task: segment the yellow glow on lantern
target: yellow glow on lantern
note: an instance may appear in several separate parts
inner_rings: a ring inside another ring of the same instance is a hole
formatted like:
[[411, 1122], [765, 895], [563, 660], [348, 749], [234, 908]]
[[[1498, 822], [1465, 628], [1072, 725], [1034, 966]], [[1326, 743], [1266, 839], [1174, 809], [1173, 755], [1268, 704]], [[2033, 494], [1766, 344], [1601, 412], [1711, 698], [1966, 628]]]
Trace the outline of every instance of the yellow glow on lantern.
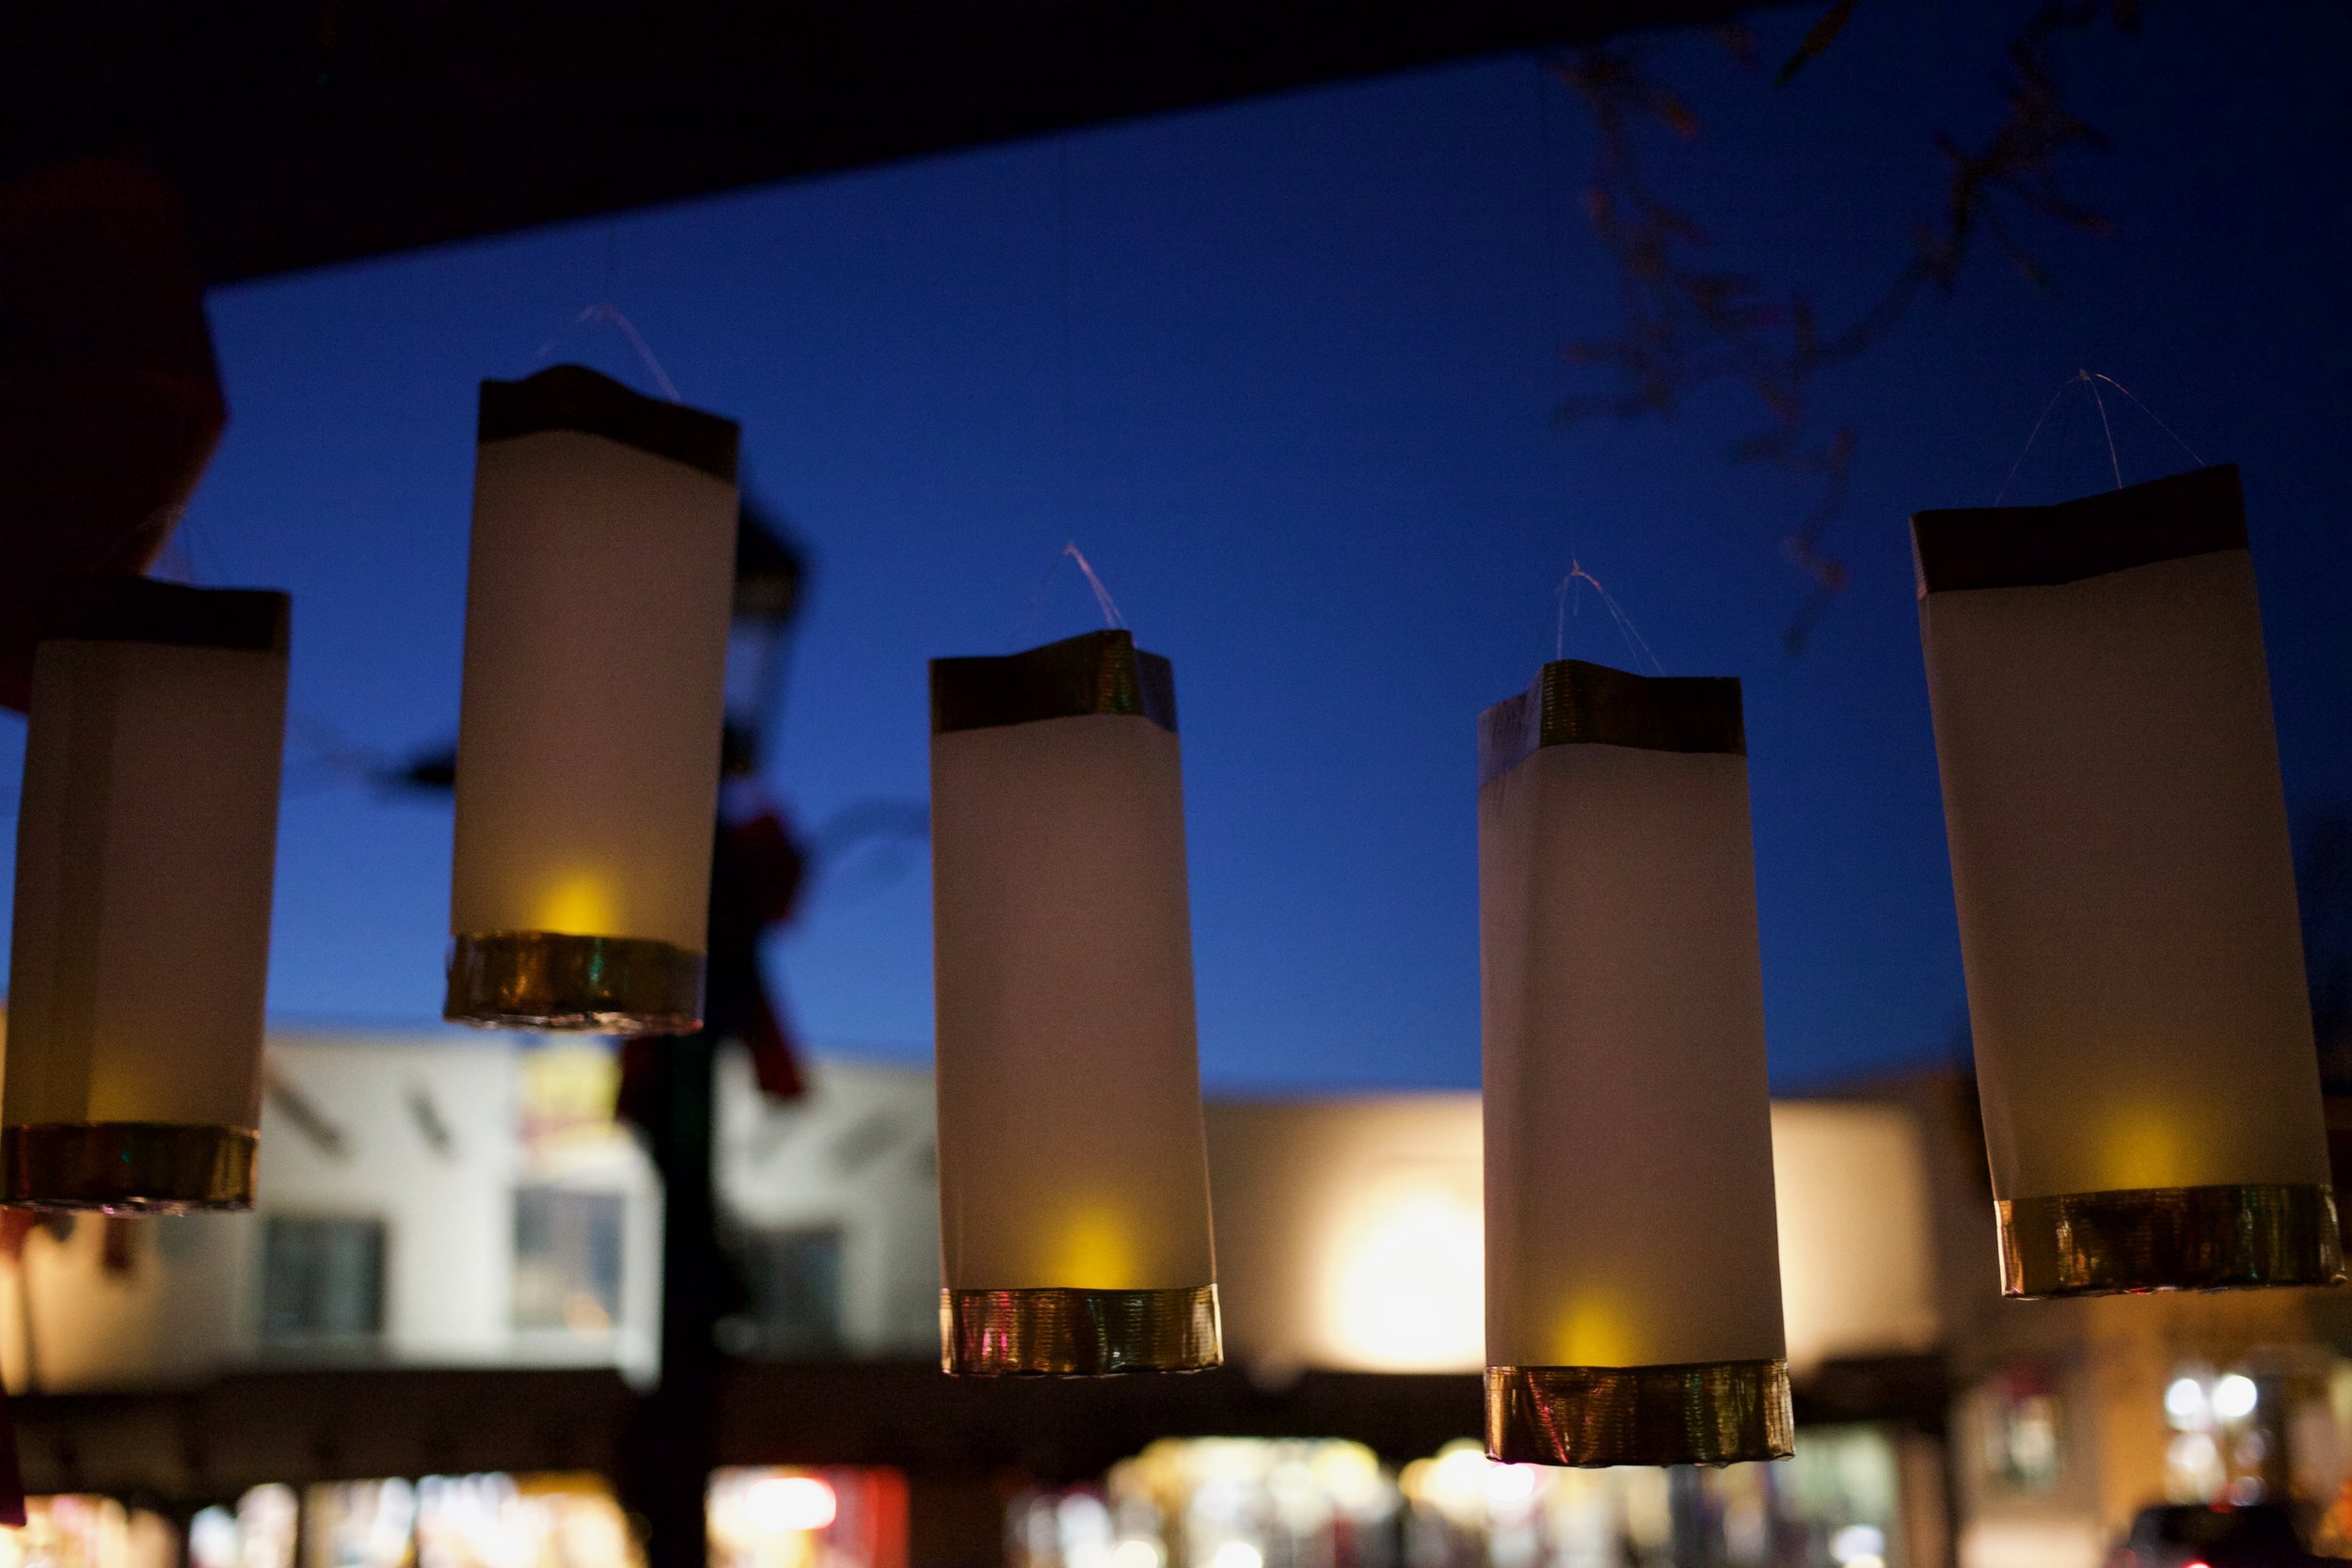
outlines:
[[566, 877], [553, 884], [542, 901], [543, 915], [536, 928], [561, 934], [596, 936], [613, 934], [616, 929], [614, 903], [608, 881], [592, 873], [580, 872]]
[[1553, 1365], [1587, 1367], [1621, 1367], [1640, 1364], [1630, 1323], [1634, 1316], [1613, 1292], [1596, 1291], [1582, 1293], [1569, 1305], [1555, 1323]]
[[1099, 1206], [1074, 1211], [1063, 1228], [1056, 1254], [1055, 1285], [1069, 1289], [1109, 1290], [1136, 1288], [1136, 1255], [1124, 1215], [1110, 1207]]
[[2121, 1106], [2103, 1131], [2099, 1151], [2104, 1188], [2110, 1190], [2151, 1188], [2178, 1184], [2177, 1152], [2181, 1146], [2180, 1131], [2173, 1118], [2146, 1104]]

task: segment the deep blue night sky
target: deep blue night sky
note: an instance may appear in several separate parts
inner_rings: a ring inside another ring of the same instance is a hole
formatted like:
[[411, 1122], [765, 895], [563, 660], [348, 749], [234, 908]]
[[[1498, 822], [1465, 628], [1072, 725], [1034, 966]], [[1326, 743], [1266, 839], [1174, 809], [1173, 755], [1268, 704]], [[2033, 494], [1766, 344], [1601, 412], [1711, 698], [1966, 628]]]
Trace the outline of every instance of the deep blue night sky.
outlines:
[[[2351, 12], [2312, 2], [2240, 9], [2158, 7], [2138, 39], [2104, 33], [2061, 50], [2076, 104], [2115, 147], [2064, 165], [2071, 190], [2115, 220], [2106, 240], [2016, 222], [2053, 279], [2040, 292], [1991, 252], [1818, 391], [1818, 420], [1859, 431], [1852, 492], [1831, 540], [1852, 577], [1801, 657], [1781, 645], [1806, 586], [1779, 550], [1812, 492], [1777, 471], [1726, 463], [1723, 447], [1757, 421], [1737, 393], [1707, 394], [1672, 420], [1556, 428], [1548, 411], [1579, 385], [1556, 340], [1611, 328], [1617, 283], [1576, 204], [1593, 136], [1557, 85], [1547, 181], [1534, 61], [1511, 58], [982, 151], [221, 291], [211, 303], [233, 424], [188, 517], [186, 554], [200, 580], [287, 586], [296, 594], [294, 708], [393, 754], [454, 735], [476, 380], [523, 374], [606, 280], [691, 402], [740, 419], [751, 476], [815, 553], [815, 592], [793, 667], [774, 788], [805, 825], [866, 798], [920, 798], [926, 777], [925, 658], [1007, 649], [1064, 539], [1081, 544], [1145, 643], [1175, 659], [1183, 709], [1202, 1061], [1213, 1086], [1471, 1085], [1477, 1077], [1473, 719], [1550, 657], [1553, 587], [1576, 556], [1609, 586], [1670, 672], [1745, 678], [1772, 1058], [1784, 1087], [1947, 1052], [1963, 997], [1904, 524], [1914, 509], [1990, 502], [2053, 390], [2080, 365], [2130, 386], [2206, 458], [2244, 466], [2291, 805], [2352, 797], [2352, 295]], [[1698, 108], [1702, 137], [1657, 154], [1660, 185], [1707, 223], [1721, 263], [1809, 288], [1833, 314], [1893, 272], [1942, 190], [1934, 130], [1971, 139], [1997, 118], [1994, 57], [2022, 6], [1865, 8], [1827, 56], [1778, 90], [1768, 71], [1809, 17], [1767, 14], [1763, 71], [1740, 71], [1703, 38], [1662, 43], [1655, 64]], [[437, 1015], [451, 832], [447, 805], [334, 782], [298, 727], [281, 834], [271, 1005], [280, 1019], [417, 1022]], [[919, 846], [898, 875], [835, 876], [771, 957], [797, 1020], [818, 1042], [920, 1056], [930, 1042], [929, 890]], [[2020, 470], [2010, 500], [2047, 501], [2110, 483], [2095, 415], [2066, 401]], [[2189, 459], [2122, 404], [2110, 408], [2126, 478], [2151, 478]], [[1092, 602], [1065, 568], [1034, 622], [1040, 640], [1093, 625]], [[564, 352], [644, 384], [613, 331], [584, 328]], [[1622, 663], [1623, 646], [1588, 599], [1567, 651]], [[0, 724], [0, 769], [14, 775], [23, 725]], [[1058, 212], [1067, 166], [1067, 360]]]

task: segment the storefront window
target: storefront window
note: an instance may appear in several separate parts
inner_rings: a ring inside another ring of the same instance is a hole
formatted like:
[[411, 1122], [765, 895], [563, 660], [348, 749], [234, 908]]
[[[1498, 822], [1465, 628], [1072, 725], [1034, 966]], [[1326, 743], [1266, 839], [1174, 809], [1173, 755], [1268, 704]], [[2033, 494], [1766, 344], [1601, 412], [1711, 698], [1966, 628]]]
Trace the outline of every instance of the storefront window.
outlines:
[[309, 1491], [310, 1528], [306, 1533], [305, 1568], [407, 1568], [417, 1512], [416, 1488], [404, 1479], [313, 1485]]
[[729, 1325], [731, 1350], [778, 1359], [818, 1358], [839, 1354], [844, 1338], [841, 1291], [842, 1232], [838, 1227], [755, 1227], [742, 1233], [737, 1249], [751, 1295], [751, 1313]]
[[0, 1529], [0, 1568], [174, 1568], [178, 1557], [174, 1531], [158, 1514], [129, 1509], [112, 1498], [73, 1494], [27, 1498], [25, 1526], [20, 1529]]
[[2275, 1379], [2259, 1380], [2239, 1369], [2218, 1373], [2201, 1364], [2185, 1364], [2177, 1368], [2163, 1395], [2164, 1418], [2172, 1434], [2167, 1442], [2164, 1482], [2166, 1501], [2247, 1507], [2268, 1500], [2282, 1488], [2285, 1388]]
[[382, 1332], [387, 1232], [384, 1221], [371, 1217], [314, 1217], [273, 1213], [264, 1217], [261, 1335], [264, 1342], [356, 1342], [374, 1339]]
[[884, 1468], [818, 1468], [761, 1467], [722, 1469], [713, 1475], [707, 1500], [711, 1568], [906, 1568], [907, 1488], [899, 1472]]
[[1690, 1468], [1586, 1471], [1492, 1465], [1475, 1444], [1461, 1443], [1406, 1467], [1400, 1479], [1408, 1508], [1406, 1568], [1664, 1568], [1691, 1561], [1733, 1568], [1884, 1568], [1899, 1562], [1899, 1481], [1894, 1442], [1876, 1428], [1809, 1428], [1800, 1433], [1795, 1458], [1782, 1465], [1744, 1465], [1715, 1470]]
[[187, 1541], [189, 1568], [294, 1568], [300, 1507], [294, 1491], [289, 1486], [270, 1484], [251, 1488], [239, 1499], [234, 1509], [216, 1506], [201, 1509], [191, 1519]]
[[1031, 1493], [1014, 1502], [1008, 1520], [1008, 1568], [1398, 1568], [1400, 1498], [1394, 1483], [1369, 1449], [1339, 1440], [1168, 1439], [1113, 1468], [1102, 1486]]
[[1875, 1427], [1805, 1429], [1792, 1462], [1731, 1467], [1587, 1471], [1491, 1464], [1475, 1442], [1459, 1442], [1392, 1475], [1355, 1443], [1219, 1439], [1162, 1441], [1111, 1470], [1101, 1486], [1031, 1493], [1015, 1502], [1007, 1523], [1009, 1568], [1665, 1568], [1702, 1561], [1713, 1568], [1912, 1568], [1901, 1556], [1899, 1481], [1894, 1440]]
[[583, 1338], [600, 1338], [611, 1332], [621, 1312], [625, 1201], [621, 1194], [550, 1186], [524, 1186], [515, 1192], [516, 1240], [513, 1322], [517, 1330], [565, 1330]]
[[1982, 1433], [1984, 1470], [2000, 1488], [2014, 1496], [2030, 1498], [2054, 1493], [2060, 1479], [2062, 1409], [2056, 1370], [2038, 1366], [2014, 1369], [1993, 1380], [1984, 1389]]

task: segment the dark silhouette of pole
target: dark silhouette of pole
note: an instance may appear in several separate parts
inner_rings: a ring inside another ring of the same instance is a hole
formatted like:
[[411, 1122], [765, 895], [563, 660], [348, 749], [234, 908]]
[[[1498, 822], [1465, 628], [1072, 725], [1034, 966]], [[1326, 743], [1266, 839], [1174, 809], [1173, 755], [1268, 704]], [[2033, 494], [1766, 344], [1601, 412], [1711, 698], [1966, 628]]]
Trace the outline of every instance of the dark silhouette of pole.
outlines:
[[646, 1126], [652, 1158], [662, 1175], [665, 1194], [662, 1248], [660, 1382], [636, 1408], [623, 1488], [625, 1503], [646, 1523], [648, 1568], [707, 1568], [706, 1497], [716, 1450], [717, 1394], [723, 1359], [715, 1333], [723, 1300], [724, 1266], [719, 1248], [713, 1156], [715, 1037], [707, 1032], [655, 1043]]

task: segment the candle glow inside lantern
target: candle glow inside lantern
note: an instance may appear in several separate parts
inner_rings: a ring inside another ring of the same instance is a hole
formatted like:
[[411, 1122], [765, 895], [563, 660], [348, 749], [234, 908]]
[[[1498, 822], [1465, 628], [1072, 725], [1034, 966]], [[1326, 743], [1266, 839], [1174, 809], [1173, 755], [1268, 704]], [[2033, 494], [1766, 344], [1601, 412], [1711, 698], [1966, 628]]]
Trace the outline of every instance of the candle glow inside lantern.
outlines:
[[643, 397], [596, 372], [565, 364], [516, 383], [484, 382], [469, 578], [446, 1018], [485, 1026], [675, 1036], [699, 1028], [738, 512], [738, 426], [715, 416]]
[[943, 1365], [953, 1374], [1086, 1374], [1213, 1368], [1221, 1358], [1197, 1056], [1179, 752], [1171, 667], [1121, 632], [1106, 630], [1009, 656], [931, 662], [931, 772], [939, 1168], [943, 1249]]
[[170, 1212], [248, 1209], [253, 1201], [270, 916], [288, 672], [289, 598], [275, 592], [196, 589], [131, 578], [95, 586], [41, 641], [35, 655], [20, 817], [4, 1086], [0, 1086], [0, 1203], [46, 1209]]
[[2344, 1277], [2257, 596], [2236, 469], [2223, 465], [2052, 507], [1924, 512], [1913, 519], [1922, 630], [2007, 1295], [2025, 1297], [2336, 1282]]
[[1758, 942], [1741, 706], [1736, 679], [1648, 678], [1574, 659], [1547, 664], [1532, 688], [1481, 716], [1479, 822], [1486, 1188], [1486, 1449], [1495, 1461], [1565, 1465], [1715, 1464], [1788, 1457], [1793, 1435], [1781, 1305]]

